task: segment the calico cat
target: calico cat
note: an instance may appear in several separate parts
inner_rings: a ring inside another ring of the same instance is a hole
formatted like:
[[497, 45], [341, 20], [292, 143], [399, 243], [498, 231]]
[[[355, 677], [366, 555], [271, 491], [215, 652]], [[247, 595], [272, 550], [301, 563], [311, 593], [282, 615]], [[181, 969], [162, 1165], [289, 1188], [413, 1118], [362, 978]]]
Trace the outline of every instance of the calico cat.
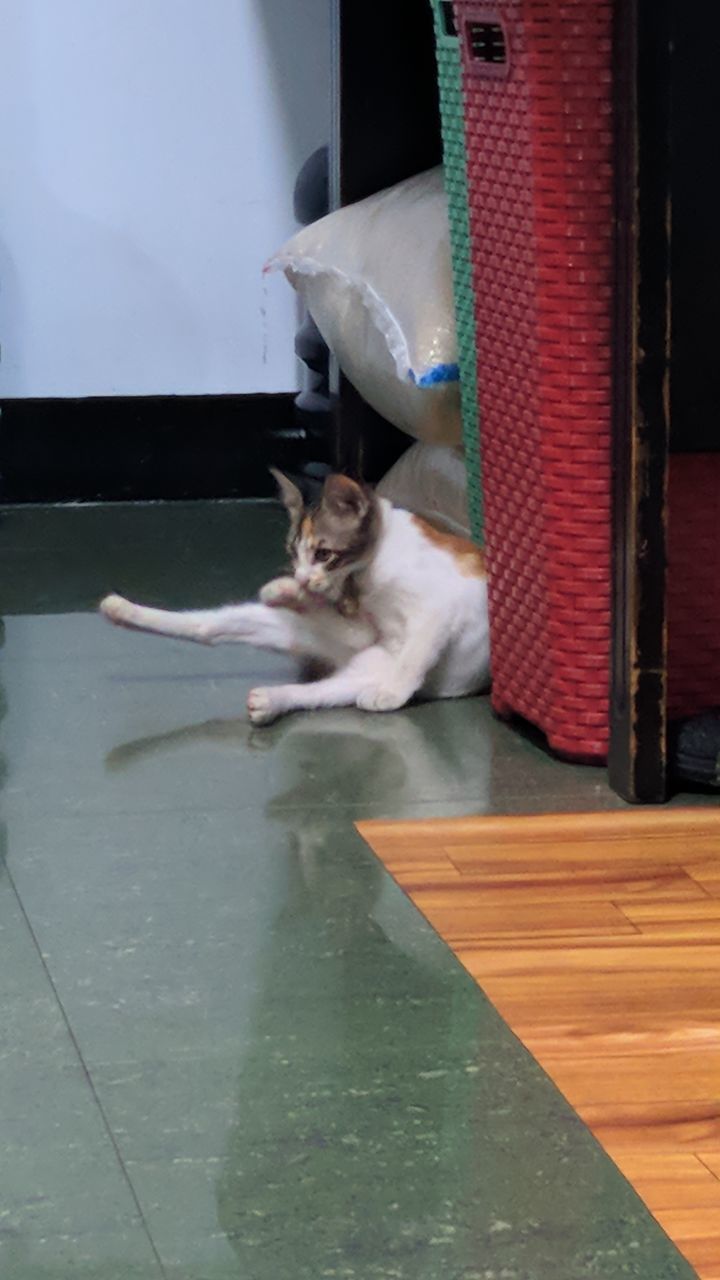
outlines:
[[253, 689], [248, 696], [248, 714], [254, 725], [266, 724], [289, 711], [353, 705], [368, 711], [388, 711], [402, 707], [414, 697], [447, 698], [477, 693], [488, 686], [490, 673], [486, 575], [483, 552], [469, 541], [439, 530], [421, 518], [395, 507], [364, 486], [340, 474], [327, 477], [318, 504], [307, 509], [299, 489], [285, 476], [274, 472], [290, 521], [288, 545], [293, 575], [275, 579], [262, 588], [258, 601], [209, 610], [174, 612], [140, 606], [115, 594], [101, 601], [100, 612], [116, 625], [209, 644], [237, 642], [288, 653], [322, 664], [328, 673], [312, 682]]

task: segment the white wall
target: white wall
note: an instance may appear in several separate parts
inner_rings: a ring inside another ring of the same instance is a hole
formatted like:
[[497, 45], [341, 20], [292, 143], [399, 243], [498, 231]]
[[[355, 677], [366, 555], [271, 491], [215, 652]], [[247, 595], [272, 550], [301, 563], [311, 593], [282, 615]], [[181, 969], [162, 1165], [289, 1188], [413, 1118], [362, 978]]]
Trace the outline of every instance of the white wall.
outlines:
[[300, 164], [329, 134], [329, 0], [0, 0], [0, 395], [8, 397], [218, 393], [292, 390], [296, 385], [294, 296], [283, 278], [261, 278], [262, 261], [293, 231], [292, 190]]

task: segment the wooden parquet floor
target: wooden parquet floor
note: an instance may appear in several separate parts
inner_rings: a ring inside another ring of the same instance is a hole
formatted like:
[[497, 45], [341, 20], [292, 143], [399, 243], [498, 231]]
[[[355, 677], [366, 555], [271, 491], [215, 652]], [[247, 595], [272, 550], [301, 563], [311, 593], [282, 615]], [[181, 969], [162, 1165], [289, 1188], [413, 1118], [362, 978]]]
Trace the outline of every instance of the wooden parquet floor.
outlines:
[[605, 1148], [703, 1280], [720, 1280], [720, 807], [402, 822], [364, 822], [358, 828], [376, 854], [455, 953]]

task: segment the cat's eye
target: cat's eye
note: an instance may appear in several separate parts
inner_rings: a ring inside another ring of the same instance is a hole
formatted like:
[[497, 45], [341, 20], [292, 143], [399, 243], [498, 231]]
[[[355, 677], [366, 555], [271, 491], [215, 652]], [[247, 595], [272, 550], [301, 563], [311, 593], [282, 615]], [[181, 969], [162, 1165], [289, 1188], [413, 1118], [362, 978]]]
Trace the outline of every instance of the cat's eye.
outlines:
[[333, 556], [333, 552], [327, 548], [317, 548], [314, 553], [314, 561], [320, 563], [327, 563]]

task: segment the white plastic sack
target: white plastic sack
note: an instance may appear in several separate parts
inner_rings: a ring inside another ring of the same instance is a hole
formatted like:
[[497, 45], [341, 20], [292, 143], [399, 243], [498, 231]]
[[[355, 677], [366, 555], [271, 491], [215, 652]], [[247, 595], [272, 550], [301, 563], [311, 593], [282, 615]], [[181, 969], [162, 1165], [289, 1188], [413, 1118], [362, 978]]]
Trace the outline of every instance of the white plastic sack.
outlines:
[[448, 217], [442, 167], [437, 167], [360, 202], [336, 211], [300, 231], [267, 263], [266, 270], [281, 269], [300, 294], [345, 375], [367, 402], [388, 420], [418, 439], [433, 443], [457, 445], [461, 437], [460, 405]]
[[411, 446], [392, 467], [376, 487], [377, 493], [395, 505], [431, 520], [441, 520], [452, 532], [471, 538], [467, 504], [467, 478], [464, 457], [460, 450], [441, 446], [434, 446], [418, 442]]

